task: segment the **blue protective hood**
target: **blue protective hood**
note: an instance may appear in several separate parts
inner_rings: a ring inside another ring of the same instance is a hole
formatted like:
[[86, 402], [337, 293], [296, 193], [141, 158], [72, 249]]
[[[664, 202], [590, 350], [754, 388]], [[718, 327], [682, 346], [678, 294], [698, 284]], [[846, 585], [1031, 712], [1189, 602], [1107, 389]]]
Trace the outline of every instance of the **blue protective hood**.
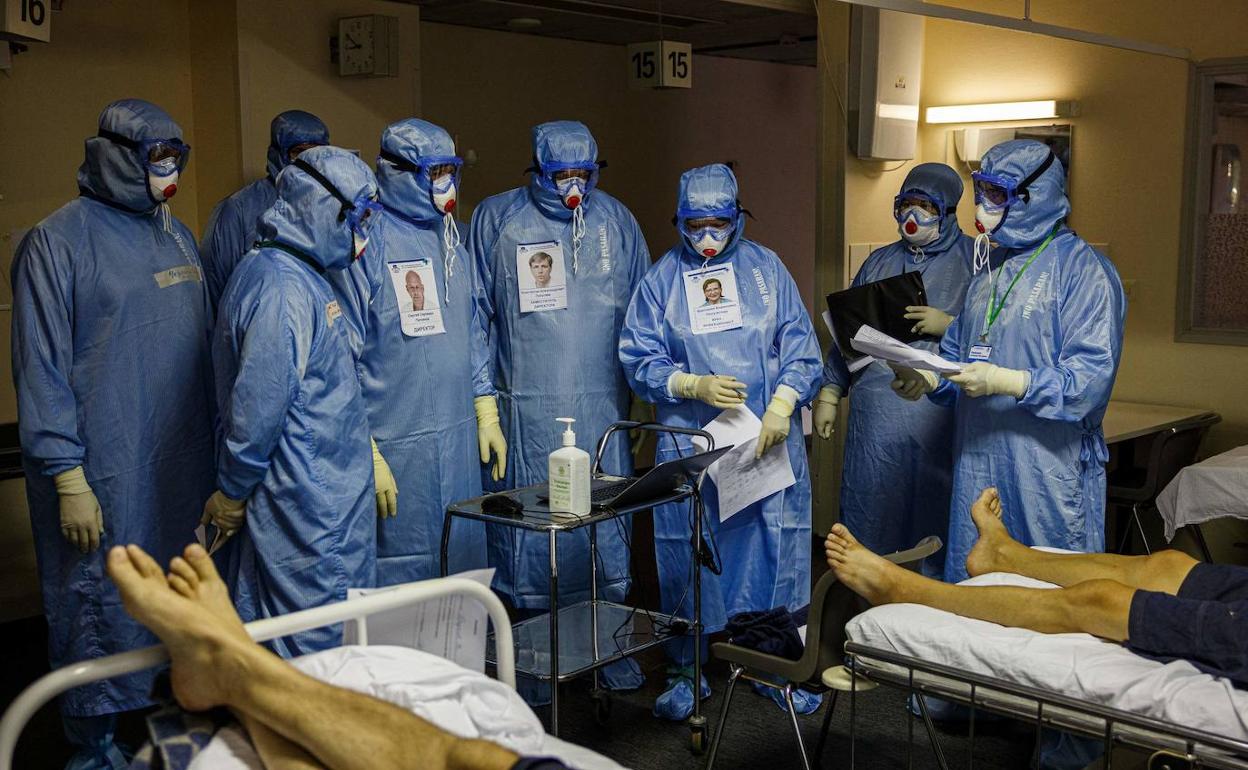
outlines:
[[743, 237], [745, 216], [738, 203], [738, 183], [732, 170], [724, 164], [713, 164], [686, 170], [680, 178], [677, 205], [676, 224], [686, 254], [701, 260], [706, 259], [694, 251], [680, 225], [680, 220], [702, 216], [720, 216], [735, 217], [733, 233], [727, 245], [714, 259], [729, 257], [739, 240]]
[[279, 114], [271, 121], [270, 136], [270, 143], [267, 153], [266, 169], [270, 178], [275, 179], [282, 169], [289, 165], [289, 150], [299, 144], [310, 143], [325, 145], [329, 143], [329, 132], [322, 120], [313, 114], [299, 110], [289, 110]]
[[[279, 174], [276, 181], [278, 200], [260, 219], [258, 233], [260, 240], [274, 241], [304, 253], [326, 270], [339, 270], [349, 266], [355, 257], [352, 229], [348, 221], [341, 216], [342, 203], [317, 180], [296, 165], [290, 165]], [[350, 152], [333, 146], [314, 147], [300, 155], [299, 160], [307, 163], [325, 177], [350, 201], [377, 195], [376, 179], [366, 164]]]
[[[577, 121], [553, 121], [535, 126], [532, 131], [532, 144], [535, 164], [538, 168], [530, 180], [530, 193], [542, 212], [548, 216], [566, 220], [572, 218], [573, 211], [565, 207], [557, 190], [541, 173], [540, 168], [552, 164], [560, 164], [592, 166], [597, 164], [598, 158], [597, 144], [587, 126]], [[587, 189], [581, 206], [585, 207], [592, 198], [592, 185]]]
[[964, 186], [960, 175], [953, 169], [944, 163], [922, 163], [914, 167], [907, 175], [899, 191], [899, 196], [912, 192], [919, 192], [941, 202], [946, 211], [942, 214], [939, 229], [939, 237], [931, 243], [922, 247], [922, 253], [929, 255], [943, 253], [956, 244], [962, 233], [957, 221], [956, 208], [963, 194]]
[[[427, 175], [398, 168], [392, 163], [379, 159], [377, 165], [377, 180], [380, 190], [380, 200], [386, 207], [412, 220], [423, 223], [441, 222], [443, 216], [434, 205]], [[410, 118], [392, 124], [383, 131], [380, 142], [381, 150], [400, 157], [418, 166], [422, 165], [422, 159], [429, 157], [454, 157], [455, 151], [454, 143], [448, 132], [436, 125], [420, 119]]]
[[[80, 190], [94, 197], [100, 198], [137, 213], [153, 211], [158, 205], [149, 192], [147, 162], [138, 151], [98, 136], [92, 136], [85, 141], [85, 158], [78, 171], [77, 179]], [[137, 99], [123, 99], [108, 105], [100, 115], [98, 127], [138, 142], [174, 139], [182, 142], [183, 134], [181, 128], [164, 110], [149, 102]]]
[[[1009, 207], [1000, 227], [991, 236], [993, 241], [1007, 248], [1024, 248], [1040, 242], [1052, 232], [1055, 226], [1066, 219], [1070, 211], [1070, 204], [1065, 193], [1065, 172], [1059, 160], [1055, 160], [1028, 188], [1029, 200], [1016, 202]], [[1046, 161], [1051, 151], [1048, 146], [1034, 140], [1011, 140], [992, 147], [983, 156], [980, 173], [1007, 177], [1017, 182], [1023, 181]]]

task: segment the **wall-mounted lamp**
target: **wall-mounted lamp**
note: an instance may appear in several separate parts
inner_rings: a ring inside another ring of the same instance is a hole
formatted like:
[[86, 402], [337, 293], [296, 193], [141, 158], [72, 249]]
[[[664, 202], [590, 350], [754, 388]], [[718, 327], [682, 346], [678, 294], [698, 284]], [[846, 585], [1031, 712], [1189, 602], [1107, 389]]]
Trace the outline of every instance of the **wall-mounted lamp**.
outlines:
[[1015, 121], [1022, 120], [1049, 119], [1065, 117], [1077, 117], [1080, 113], [1078, 101], [1048, 100], [930, 107], [926, 108], [926, 123], [931, 124]]

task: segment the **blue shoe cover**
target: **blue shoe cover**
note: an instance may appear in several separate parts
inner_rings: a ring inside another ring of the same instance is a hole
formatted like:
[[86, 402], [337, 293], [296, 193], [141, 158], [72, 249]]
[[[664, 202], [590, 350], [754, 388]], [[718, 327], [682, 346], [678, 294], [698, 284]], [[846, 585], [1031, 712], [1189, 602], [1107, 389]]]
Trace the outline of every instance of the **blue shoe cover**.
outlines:
[[[794, 689], [792, 694], [794, 709], [797, 714], [804, 715], [810, 714], [818, 710], [822, 702], [822, 696], [802, 689]], [[788, 708], [782, 691], [756, 683], [751, 683], [755, 692], [775, 702], [779, 708], [787, 713]]]
[[[692, 667], [669, 669], [673, 675], [668, 679], [665, 691], [656, 699], [653, 710], [654, 716], [673, 721], [683, 721], [693, 713]], [[700, 682], [701, 698], [704, 700], [710, 696], [711, 690], [704, 675]]]

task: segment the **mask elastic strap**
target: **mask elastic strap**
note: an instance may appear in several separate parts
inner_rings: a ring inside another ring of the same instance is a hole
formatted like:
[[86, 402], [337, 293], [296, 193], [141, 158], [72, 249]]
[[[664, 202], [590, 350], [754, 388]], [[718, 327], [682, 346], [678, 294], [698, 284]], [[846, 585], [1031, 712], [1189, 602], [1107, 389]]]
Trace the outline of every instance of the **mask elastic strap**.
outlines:
[[461, 243], [460, 234], [452, 214], [446, 213], [443, 217], [444, 278], [444, 300], [447, 305], [451, 304], [450, 280], [453, 275], [454, 266], [456, 261], [456, 251]]
[[108, 129], [100, 128], [97, 133], [97, 136], [132, 150], [138, 150], [141, 148], [139, 142], [135, 140]]
[[293, 165], [308, 174], [341, 203], [341, 207], [338, 218], [340, 222], [344, 220], [348, 212], [354, 209], [355, 203], [345, 197], [339, 189], [319, 171], [302, 159], [296, 159]]
[[910, 247], [913, 262], [916, 264], [921, 264], [926, 258], [925, 252], [922, 246], [915, 245]]
[[988, 267], [991, 249], [989, 237], [987, 233], [980, 233], [975, 239], [973, 247], [973, 274], [977, 274], [986, 267]]
[[586, 232], [586, 224], [584, 218], [583, 207], [583, 203], [579, 205], [573, 210], [572, 223], [573, 251], [573, 269], [574, 275], [577, 274], [579, 266], [579, 250], [581, 242]]

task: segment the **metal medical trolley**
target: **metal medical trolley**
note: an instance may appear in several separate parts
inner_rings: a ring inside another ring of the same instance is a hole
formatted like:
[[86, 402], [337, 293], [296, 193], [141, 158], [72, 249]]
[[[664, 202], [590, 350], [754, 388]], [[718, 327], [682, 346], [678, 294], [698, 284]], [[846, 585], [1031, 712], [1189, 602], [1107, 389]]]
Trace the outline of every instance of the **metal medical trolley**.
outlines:
[[[445, 577], [448, 569], [447, 557], [454, 518], [474, 519], [492, 525], [547, 532], [550, 551], [549, 607], [558, 607], [559, 583], [557, 548], [560, 534], [589, 527], [591, 591], [589, 599], [515, 623], [512, 628], [517, 674], [558, 684], [591, 672], [594, 678], [592, 693], [599, 722], [609, 718], [610, 696], [599, 684], [599, 669], [691, 631], [694, 644], [694, 682], [700, 681], [702, 664], [701, 569], [693, 570], [691, 589], [695, 620], [636, 608], [598, 598], [597, 527], [605, 522], [618, 527], [617, 518], [650, 510], [659, 505], [693, 499], [695, 512], [690, 564], [698, 564], [703, 531], [701, 498], [697, 490], [698, 479], [690, 479], [668, 495], [620, 509], [595, 507], [588, 516], [578, 517], [552, 514], [547, 503], [539, 500], [548, 491], [545, 483], [508, 491], [524, 508], [516, 515], [486, 513], [481, 509], [484, 496], [452, 504], [446, 509], [441, 546], [441, 571]], [[601, 472], [601, 459], [612, 433], [637, 429], [702, 437], [714, 449], [714, 439], [704, 431], [676, 428], [659, 424], [622, 421], [610, 425], [599, 441], [592, 471], [594, 478], [616, 479]], [[705, 749], [706, 723], [697, 697], [689, 721], [692, 749], [699, 754]], [[558, 736], [559, 687], [551, 685], [550, 734]], [[631, 620], [635, 628], [621, 641], [615, 634]], [[492, 633], [486, 659], [492, 664], [497, 658]], [[560, 626], [574, 630], [573, 635], [560, 637]]]

